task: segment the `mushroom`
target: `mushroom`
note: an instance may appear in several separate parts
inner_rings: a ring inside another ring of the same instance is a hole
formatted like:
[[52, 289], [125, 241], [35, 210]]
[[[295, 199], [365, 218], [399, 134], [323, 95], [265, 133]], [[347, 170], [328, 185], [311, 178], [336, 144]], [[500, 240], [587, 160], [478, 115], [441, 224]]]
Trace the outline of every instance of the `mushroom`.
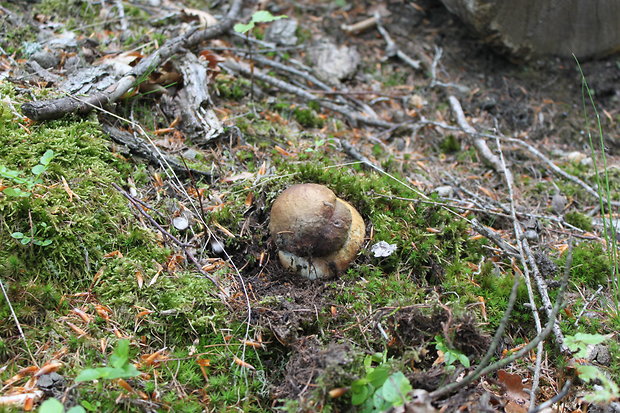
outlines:
[[309, 279], [326, 278], [332, 277], [344, 271], [355, 257], [363, 242], [365, 231], [365, 225], [363, 219], [353, 206], [338, 197], [326, 186], [315, 184], [298, 184], [290, 187], [279, 195], [272, 206], [269, 227], [271, 235], [276, 244], [280, 261], [283, 266]]

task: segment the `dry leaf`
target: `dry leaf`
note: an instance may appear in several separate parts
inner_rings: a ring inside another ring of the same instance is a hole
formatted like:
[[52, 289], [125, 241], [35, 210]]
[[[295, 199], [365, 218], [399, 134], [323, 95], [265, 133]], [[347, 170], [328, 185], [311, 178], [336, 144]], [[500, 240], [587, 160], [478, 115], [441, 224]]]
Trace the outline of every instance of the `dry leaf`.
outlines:
[[255, 370], [255, 367], [248, 363], [242, 360], [235, 356], [234, 359], [235, 364], [236, 364], [242, 367], [247, 368], [251, 370]]
[[525, 388], [522, 379], [518, 374], [511, 374], [503, 370], [497, 371], [498, 381], [505, 387], [505, 397], [510, 401], [514, 402], [511, 408], [513, 413], [521, 413], [521, 411], [526, 412], [529, 408], [529, 403], [530, 395], [524, 390]]
[[104, 255], [104, 258], [123, 258], [123, 254], [118, 250], [111, 252]]

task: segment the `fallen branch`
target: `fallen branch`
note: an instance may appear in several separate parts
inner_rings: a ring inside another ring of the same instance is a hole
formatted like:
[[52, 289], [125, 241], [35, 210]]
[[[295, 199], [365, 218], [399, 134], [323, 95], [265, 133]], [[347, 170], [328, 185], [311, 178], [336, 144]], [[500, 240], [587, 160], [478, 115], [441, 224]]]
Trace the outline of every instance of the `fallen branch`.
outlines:
[[[449, 102], [458, 124], [462, 131], [474, 138], [473, 144], [484, 163], [488, 164], [490, 166], [500, 175], [503, 171], [502, 164], [498, 156], [493, 153], [487, 145], [485, 140], [477, 136], [478, 134], [476, 130], [468, 123], [466, 119], [460, 103], [455, 96], [449, 96], [448, 98]], [[511, 186], [514, 182], [512, 174], [509, 170], [506, 170], [506, 178]]]
[[264, 73], [256, 69], [252, 71], [250, 67], [230, 59], [225, 62], [220, 64], [225, 70], [240, 73], [248, 77], [253, 77], [256, 79], [276, 87], [286, 92], [294, 94], [306, 101], [315, 101], [321, 106], [333, 111], [341, 114], [348, 118], [352, 123], [356, 124], [360, 123], [379, 127], [388, 128], [396, 126], [394, 123], [389, 122], [373, 117], [364, 116], [357, 112], [353, 112], [348, 108], [323, 99], [299, 87], [287, 82]]
[[68, 96], [56, 99], [39, 101], [22, 104], [22, 112], [29, 118], [36, 121], [57, 119], [69, 113], [75, 113], [84, 114], [89, 112], [95, 107], [102, 107], [118, 100], [128, 91], [142, 82], [150, 73], [164, 62], [184, 49], [190, 48], [205, 40], [221, 35], [230, 29], [240, 11], [243, 0], [233, 0], [230, 10], [220, 23], [202, 30], [195, 28], [166, 42], [163, 46], [137, 64], [132, 71], [122, 77], [114, 84], [104, 91], [81, 97]]

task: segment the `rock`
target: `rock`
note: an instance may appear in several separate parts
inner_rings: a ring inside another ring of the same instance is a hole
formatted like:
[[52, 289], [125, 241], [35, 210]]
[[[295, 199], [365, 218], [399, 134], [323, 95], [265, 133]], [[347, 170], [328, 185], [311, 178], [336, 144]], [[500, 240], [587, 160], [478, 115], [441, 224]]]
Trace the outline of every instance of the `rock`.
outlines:
[[562, 214], [567, 203], [567, 198], [564, 196], [558, 193], [557, 193], [552, 197], [551, 204], [551, 208], [554, 213], [558, 215]]
[[199, 154], [199, 152], [194, 149], [190, 148], [183, 152], [183, 158], [191, 160], [195, 160]]
[[450, 198], [453, 196], [454, 192], [454, 188], [448, 185], [443, 186], [435, 187], [434, 192], [437, 193], [439, 197], [446, 198]]
[[322, 42], [310, 50], [310, 58], [315, 66], [315, 70], [318, 77], [327, 82], [335, 84], [342, 80], [352, 77], [359, 65], [361, 58], [359, 54], [355, 48], [343, 45], [338, 47], [335, 43], [327, 42]]
[[296, 20], [291, 18], [287, 18], [274, 21], [267, 27], [265, 34], [265, 39], [266, 41], [280, 45], [288, 46], [292, 46], [296, 44], [298, 39], [295, 35], [298, 24]]
[[608, 347], [602, 344], [597, 344], [595, 345], [589, 345], [587, 349], [587, 354], [586, 358], [591, 362], [595, 362], [604, 366], [609, 366], [611, 359], [611, 355]]
[[36, 52], [32, 54], [31, 59], [37, 62], [41, 67], [45, 69], [49, 69], [54, 67], [58, 65], [60, 61], [58, 54], [55, 52], [43, 49]]
[[66, 387], [66, 382], [63, 376], [55, 372], [51, 372], [53, 373], [41, 375], [37, 380], [37, 387], [43, 391], [47, 396], [55, 396], [62, 393]]

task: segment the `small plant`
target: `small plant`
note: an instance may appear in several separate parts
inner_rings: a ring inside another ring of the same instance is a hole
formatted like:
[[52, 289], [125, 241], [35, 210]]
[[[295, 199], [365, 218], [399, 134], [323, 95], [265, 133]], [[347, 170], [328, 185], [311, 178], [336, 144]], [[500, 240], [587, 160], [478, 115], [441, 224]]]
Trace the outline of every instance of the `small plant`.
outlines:
[[455, 369], [454, 363], [458, 360], [466, 368], [470, 367], [470, 362], [467, 356], [461, 352], [455, 349], [449, 348], [444, 341], [443, 337], [439, 336], [435, 336], [435, 347], [439, 354], [443, 355], [445, 367], [447, 371], [451, 371]]
[[138, 376], [141, 373], [136, 369], [134, 365], [129, 362], [129, 341], [125, 339], [119, 341], [110, 358], [110, 366], [96, 368], [86, 369], [79, 373], [75, 380], [76, 382], [91, 381], [101, 379], [107, 379], [109, 380], [121, 378], [129, 378]]
[[[577, 364], [575, 367], [578, 377], [586, 383], [599, 383], [600, 388], [588, 394], [583, 398], [590, 403], [607, 403], [620, 397], [620, 391], [617, 384], [612, 380], [597, 367], [593, 365]], [[565, 343], [570, 350], [574, 352], [574, 357], [578, 359], [586, 358], [589, 345], [596, 345], [601, 343], [609, 338], [608, 336], [593, 334], [578, 333], [573, 336], [565, 336]]]
[[49, 164], [55, 155], [53, 150], [47, 150], [40, 159], [38, 164], [31, 169], [31, 176], [24, 178], [20, 176], [22, 172], [8, 169], [4, 165], [0, 165], [0, 177], [8, 179], [19, 185], [24, 185], [28, 191], [25, 191], [19, 188], [11, 187], [5, 188], [2, 192], [6, 195], [12, 197], [29, 197], [33, 188], [38, 184], [42, 184], [41, 176], [47, 169]]
[[[351, 386], [352, 398], [352, 404], [355, 406], [360, 406], [360, 412], [369, 413], [382, 412], [396, 406], [400, 406], [409, 401], [408, 393], [413, 389], [408, 379], [399, 371], [392, 373], [392, 369], [386, 362], [386, 353], [380, 354], [365, 357], [364, 364], [366, 376], [353, 382]], [[378, 366], [372, 368], [372, 362], [380, 362]]]
[[38, 230], [34, 231], [34, 235], [27, 235], [21, 232], [13, 232], [11, 235], [12, 238], [19, 240], [22, 245], [27, 245], [31, 243], [38, 246], [46, 246], [52, 243], [52, 239], [41, 239], [36, 236], [40, 231], [44, 233], [48, 226], [45, 222], [42, 222], [37, 225], [42, 230], [36, 229]]
[[[64, 413], [65, 411], [63, 404], [55, 398], [50, 398], [41, 404], [39, 408], [38, 413]], [[85, 413], [85, 409], [80, 406], [75, 406], [66, 411], [66, 413]]]
[[267, 23], [284, 18], [289, 17], [285, 15], [274, 16], [268, 11], [264, 10], [260, 10], [255, 12], [252, 16], [250, 22], [246, 24], [240, 23], [235, 24], [233, 28], [235, 31], [241, 34], [244, 34], [253, 29], [257, 23]]

